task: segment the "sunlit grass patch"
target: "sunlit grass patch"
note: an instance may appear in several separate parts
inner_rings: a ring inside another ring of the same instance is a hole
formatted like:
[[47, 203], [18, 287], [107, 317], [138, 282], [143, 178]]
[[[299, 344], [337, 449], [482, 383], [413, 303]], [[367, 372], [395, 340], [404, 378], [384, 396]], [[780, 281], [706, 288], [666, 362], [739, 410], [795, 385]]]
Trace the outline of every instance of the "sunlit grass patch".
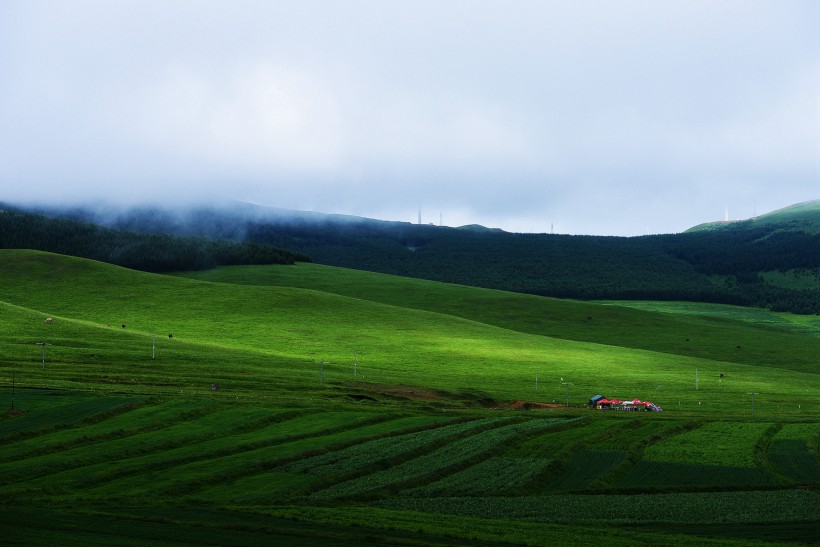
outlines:
[[675, 463], [693, 465], [756, 468], [757, 464], [755, 457], [755, 446], [759, 438], [771, 425], [766, 423], [744, 422], [709, 422], [698, 428], [678, 435], [669, 436], [646, 448], [643, 455], [644, 461]]

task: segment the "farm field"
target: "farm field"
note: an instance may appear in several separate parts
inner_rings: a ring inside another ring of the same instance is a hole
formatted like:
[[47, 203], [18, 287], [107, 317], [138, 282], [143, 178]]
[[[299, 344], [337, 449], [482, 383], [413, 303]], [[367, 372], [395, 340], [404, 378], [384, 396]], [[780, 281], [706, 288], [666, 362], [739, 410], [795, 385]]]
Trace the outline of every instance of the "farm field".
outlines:
[[[461, 542], [535, 543], [567, 540], [575, 530], [594, 538], [634, 538], [665, 543], [746, 545], [753, 538], [772, 536], [794, 544], [811, 540], [817, 525], [817, 492], [797, 486], [817, 485], [817, 424], [788, 423], [773, 438], [801, 445], [804, 460], [785, 462], [777, 444], [750, 461], [745, 451], [715, 452], [718, 461], [705, 460], [693, 450], [673, 454], [679, 466], [646, 488], [621, 488], [620, 481], [640, 466], [663, 458], [676, 443], [708, 450], [711, 445], [698, 443], [725, 424], [712, 420], [695, 426], [683, 419], [647, 414], [628, 416], [565, 412], [466, 411], [425, 413], [397, 408], [365, 409], [287, 408], [220, 400], [150, 398], [137, 402], [123, 396], [51, 392], [37, 404], [40, 410], [70, 406], [87, 409], [86, 420], [71, 424], [34, 424], [24, 438], [2, 435], [28, 444], [17, 453], [7, 448], [0, 457], [0, 529], [9, 544], [23, 544], [47, 530], [63, 544], [86, 543], [90, 537], [75, 534], [77, 524], [100, 542], [149, 542], [151, 529], [168, 544], [203, 543], [237, 544], [275, 537], [293, 541], [402, 541], [411, 544]], [[701, 471], [708, 478], [715, 463], [756, 472], [736, 475], [732, 490], [713, 489], [714, 484], [673, 482]], [[765, 439], [771, 423], [733, 422], [737, 435], [751, 445]], [[733, 533], [715, 540], [706, 537], [717, 524], [730, 527]], [[33, 521], [29, 516], [44, 504], [50, 517], [46, 522]], [[127, 522], [141, 529], [135, 536], [127, 531]], [[37, 391], [23, 390], [22, 397], [37, 397]], [[691, 528], [685, 538], [678, 530], [682, 524]], [[112, 406], [117, 412], [94, 412]], [[106, 524], [83, 528], [92, 521]], [[449, 514], [446, 527], [439, 516]], [[243, 533], [228, 541], [235, 529]]]
[[[0, 452], [0, 534], [4, 544], [243, 545], [263, 543], [314, 545], [576, 544], [580, 541], [642, 541], [662, 545], [813, 544], [820, 521], [820, 385], [817, 367], [820, 339], [807, 322], [801, 330], [753, 321], [547, 299], [310, 265], [223, 268], [179, 277], [147, 274], [84, 260], [30, 251], [0, 251]], [[661, 413], [590, 410], [585, 401], [596, 394], [650, 400], [665, 408]]]

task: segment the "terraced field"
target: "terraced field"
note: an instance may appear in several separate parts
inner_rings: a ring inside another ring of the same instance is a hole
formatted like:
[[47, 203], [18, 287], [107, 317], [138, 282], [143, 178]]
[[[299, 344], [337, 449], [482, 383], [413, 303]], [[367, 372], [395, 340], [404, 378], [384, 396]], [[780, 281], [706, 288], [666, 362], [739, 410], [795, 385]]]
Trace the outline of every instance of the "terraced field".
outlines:
[[[288, 536], [284, 528], [261, 526], [275, 516], [290, 527], [325, 506], [320, 522], [331, 514], [341, 536], [353, 542], [378, 531], [419, 542], [443, 512], [457, 519], [504, 519], [503, 534], [510, 542], [530, 522], [584, 525], [593, 536], [605, 537], [612, 531], [598, 526], [651, 525], [645, 539], [678, 543], [677, 525], [730, 523], [736, 534], [720, 541], [742, 543], [756, 531], [769, 530], [761, 522], [789, 523], [789, 540], [806, 541], [818, 522], [817, 492], [794, 487], [818, 484], [816, 442], [820, 430], [815, 423], [689, 422], [666, 417], [534, 412], [405, 412], [395, 409], [293, 407], [275, 408], [248, 403], [196, 399], [108, 397], [22, 390], [33, 411], [0, 423], [2, 430], [0, 456], [0, 532], [14, 544], [23, 544], [32, 530], [17, 518], [46, 502], [55, 516], [44, 525], [58, 538], [71, 539], [73, 521], [95, 518], [125, 519], [143, 524], [171, 523], [212, 531], [214, 539], [232, 531], [235, 518], [257, 523], [256, 538]], [[165, 519], [189, 506], [230, 510], [233, 518], [210, 521]], [[365, 507], [372, 507], [375, 515], [404, 515], [396, 522], [353, 522]], [[457, 527], [443, 535], [481, 542], [500, 539], [477, 529], [460, 536]], [[568, 532], [559, 527], [535, 535], [549, 542]], [[76, 420], [56, 420], [57, 411], [71, 411]], [[709, 492], [715, 486], [731, 485], [733, 492]], [[715, 480], [717, 466], [732, 480]], [[661, 493], [671, 485], [690, 493]], [[303, 534], [317, 540], [321, 538], [301, 528], [293, 541]]]

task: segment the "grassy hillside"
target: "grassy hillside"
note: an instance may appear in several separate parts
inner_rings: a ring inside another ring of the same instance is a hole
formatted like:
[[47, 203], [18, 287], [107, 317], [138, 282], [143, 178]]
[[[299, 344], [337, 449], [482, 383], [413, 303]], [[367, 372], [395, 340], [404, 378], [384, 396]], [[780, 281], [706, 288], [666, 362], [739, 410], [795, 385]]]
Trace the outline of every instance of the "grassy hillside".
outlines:
[[724, 221], [706, 223], [690, 228], [687, 232], [719, 230], [729, 227], [746, 226], [767, 226], [779, 231], [802, 231], [816, 234], [820, 233], [820, 200], [814, 200], [789, 206], [746, 220], [728, 222]]
[[[600, 392], [669, 400], [689, 410], [741, 412], [737, 400], [765, 387], [770, 404], [784, 402], [812, 382], [818, 338], [709, 320], [683, 319], [626, 309], [602, 308], [594, 314], [589, 307], [542, 308], [535, 298], [530, 311], [520, 302], [517, 314], [509, 315], [510, 301], [503, 292], [465, 293], [461, 287], [429, 284], [437, 302], [451, 301], [449, 312], [422, 309], [424, 285], [386, 278], [381, 302], [292, 287], [219, 284], [147, 274], [78, 259], [26, 251], [3, 251], [0, 274], [6, 281], [0, 289], [0, 300], [18, 307], [10, 310], [3, 359], [35, 364], [41, 356], [36, 341], [47, 340], [54, 345], [47, 350], [54, 360], [98, 365], [71, 370], [56, 365], [38, 373], [43, 381], [65, 381], [77, 386], [94, 385], [101, 369], [115, 382], [162, 384], [158, 377], [169, 372], [183, 388], [207, 387], [218, 378], [226, 387], [280, 395], [293, 389], [345, 391], [344, 382], [418, 386], [456, 393], [479, 393], [495, 400], [532, 399], [564, 401], [563, 378], [574, 383], [575, 402]], [[553, 314], [547, 325], [554, 331], [565, 322], [567, 336], [597, 330], [584, 324], [601, 320], [602, 344], [537, 334], [547, 313]], [[734, 361], [686, 355], [685, 344], [707, 347], [727, 346]], [[644, 346], [675, 346], [682, 353], [647, 351]], [[225, 366], [226, 352], [236, 351], [241, 366]], [[32, 310], [55, 317], [53, 324], [31, 316]], [[149, 359], [154, 334], [160, 359]], [[166, 358], [177, 368], [170, 371], [161, 368]], [[619, 329], [626, 339], [623, 347], [616, 345]], [[695, 368], [699, 375], [699, 391], [694, 390]], [[539, 374], [539, 392], [535, 392], [535, 374]], [[678, 330], [683, 323], [692, 328], [684, 332]], [[409, 307], [397, 305], [402, 297]], [[353, 377], [354, 353], [357, 369]]]
[[[737, 307], [712, 307], [723, 311], [719, 321], [710, 316], [674, 313], [649, 313], [619, 306], [605, 306], [577, 301], [541, 297], [411, 279], [375, 273], [310, 264], [298, 264], [291, 267], [225, 267], [199, 272], [189, 272], [178, 274], [190, 278], [243, 285], [299, 287], [370, 301], [451, 315], [524, 333], [738, 363], [787, 368], [800, 371], [815, 372], [820, 351], [820, 339], [813, 340], [801, 335], [807, 332], [820, 336], [820, 325], [798, 329], [782, 328], [783, 322], [762, 322], [760, 317], [784, 316], [761, 310]], [[793, 322], [800, 316], [789, 316]], [[804, 320], [803, 325], [816, 324]], [[754, 321], [743, 320], [754, 316]]]
[[[311, 265], [227, 268], [199, 274], [214, 281], [150, 274], [81, 259], [32, 251], [0, 250], [0, 402], [8, 408], [0, 416], [0, 536], [5, 544], [252, 545], [322, 545], [565, 544], [612, 541], [666, 545], [744, 545], [813, 542], [818, 523], [820, 411], [816, 333], [759, 326], [750, 321], [680, 315], [539, 298]], [[660, 413], [602, 412], [586, 409], [586, 398], [596, 393], [653, 400], [666, 409]], [[514, 401], [550, 403], [548, 408], [522, 411]], [[694, 351], [678, 341], [686, 328]]]

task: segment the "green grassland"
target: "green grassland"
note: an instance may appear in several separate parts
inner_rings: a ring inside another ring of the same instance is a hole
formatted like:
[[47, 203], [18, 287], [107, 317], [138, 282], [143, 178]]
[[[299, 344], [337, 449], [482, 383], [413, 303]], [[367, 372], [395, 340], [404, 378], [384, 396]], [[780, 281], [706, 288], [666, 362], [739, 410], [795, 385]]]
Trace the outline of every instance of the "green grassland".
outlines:
[[682, 315], [690, 315], [719, 318], [735, 321], [742, 321], [753, 325], [768, 326], [779, 329], [820, 336], [820, 316], [814, 315], [799, 315], [788, 313], [771, 311], [766, 309], [727, 305], [692, 302], [646, 301], [597, 301], [595, 303], [629, 307], [642, 310]]
[[710, 230], [718, 230], [740, 223], [758, 226], [763, 225], [773, 225], [780, 230], [801, 230], [810, 233], [820, 233], [820, 200], [813, 200], [788, 206], [744, 221], [716, 222], [705, 223], [691, 228], [687, 232]]
[[[813, 324], [756, 320], [752, 315], [684, 313], [555, 300], [313, 265], [233, 267], [171, 277], [138, 272], [91, 261], [31, 251], [0, 250], [0, 431], [0, 534], [4, 544], [241, 545], [264, 543], [311, 545], [575, 544], [611, 540], [700, 545], [802, 544], [814, 542], [820, 518], [820, 407], [817, 363], [820, 339]], [[602, 412], [586, 409], [586, 398], [595, 394], [652, 400], [666, 409], [662, 413]], [[512, 401], [547, 402], [551, 407], [513, 411]]]
[[811, 316], [801, 316], [743, 307], [694, 303], [659, 302], [643, 304], [644, 311], [670, 311], [666, 314], [636, 312], [631, 302], [609, 302], [618, 305], [603, 307], [594, 303], [556, 299], [419, 280], [368, 272], [301, 263], [289, 268], [265, 268], [237, 266], [180, 274], [190, 278], [233, 284], [303, 288], [375, 302], [455, 316], [530, 334], [698, 357], [738, 363], [815, 370], [820, 343], [808, 341], [804, 336], [789, 336], [790, 332], [820, 334], [820, 323]]

